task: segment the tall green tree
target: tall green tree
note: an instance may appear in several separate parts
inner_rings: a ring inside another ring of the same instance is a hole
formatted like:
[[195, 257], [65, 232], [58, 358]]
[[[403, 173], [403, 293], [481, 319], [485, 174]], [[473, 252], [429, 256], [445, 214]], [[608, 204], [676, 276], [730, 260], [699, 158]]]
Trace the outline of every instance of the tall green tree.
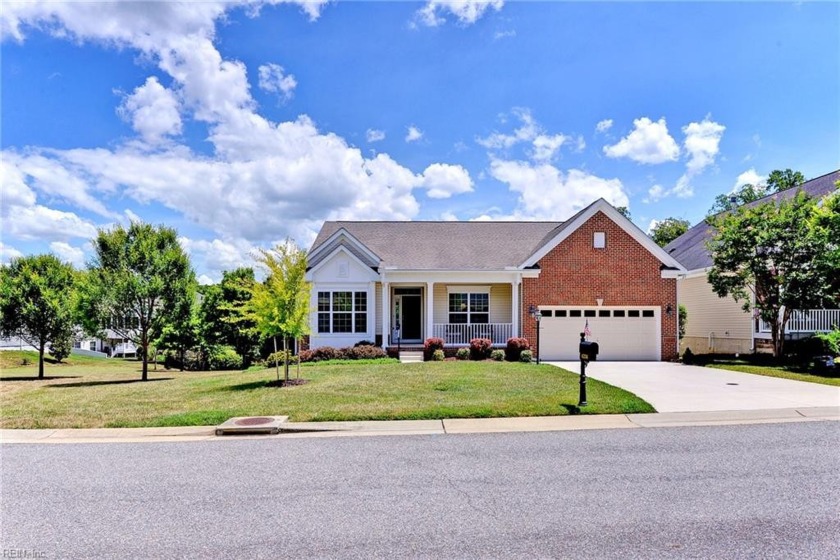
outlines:
[[663, 247], [687, 231], [691, 224], [686, 220], [674, 218], [668, 218], [658, 222], [652, 229], [649, 236], [661, 247]]
[[233, 321], [238, 315], [237, 309], [252, 296], [246, 287], [254, 282], [255, 278], [253, 268], [243, 267], [231, 271], [224, 271], [222, 281], [218, 284], [202, 287], [202, 304], [199, 312], [204, 340], [209, 344], [216, 345], [222, 344], [232, 346], [242, 358], [244, 368], [248, 368], [257, 354], [260, 342], [260, 335], [254, 329], [253, 321]]
[[631, 220], [631, 212], [630, 212], [628, 207], [626, 206], [618, 206], [620, 207], [615, 207], [617, 211], [629, 220]]
[[815, 258], [814, 265], [817, 272], [822, 276], [827, 287], [827, 298], [826, 307], [840, 307], [840, 180], [836, 184], [838, 190], [828, 196], [819, 204], [815, 205], [808, 223], [808, 230], [813, 242], [823, 248]]
[[202, 340], [201, 325], [199, 310], [199, 304], [196, 297], [196, 285], [191, 285], [184, 296], [177, 304], [177, 308], [174, 313], [168, 314], [164, 321], [153, 344], [156, 351], [169, 351], [176, 352], [179, 357], [181, 371], [183, 372], [187, 351], [201, 345]]
[[[305, 280], [307, 264], [306, 252], [288, 240], [270, 250], [261, 250], [256, 258], [257, 263], [263, 267], [267, 274], [265, 281], [245, 283], [241, 284], [251, 296], [247, 300], [234, 307], [238, 311], [237, 322], [249, 322], [253, 325], [252, 330], [267, 338], [281, 337], [284, 356], [284, 380], [289, 381], [289, 362], [288, 341], [300, 338], [309, 332], [310, 295], [311, 284]], [[279, 367], [276, 373], [279, 381]]]
[[[188, 257], [178, 242], [176, 230], [162, 226], [157, 227], [144, 223], [134, 222], [126, 229], [119, 225], [110, 230], [100, 230], [94, 242], [95, 255], [81, 293], [79, 307], [86, 331], [99, 333], [108, 326], [119, 335], [135, 343], [140, 351], [142, 359], [142, 380], [148, 380], [148, 365], [149, 347], [152, 341], [159, 337], [165, 324], [175, 323], [174, 316], [182, 311], [195, 283], [195, 276]], [[132, 321], [120, 321], [127, 317]]]
[[730, 194], [722, 194], [717, 196], [713, 205], [707, 214], [712, 215], [728, 211], [759, 199], [771, 194], [799, 186], [805, 182], [805, 177], [801, 172], [786, 169], [772, 171], [765, 183], [753, 184], [744, 184]]
[[74, 302], [76, 283], [76, 274], [72, 266], [61, 262], [56, 256], [47, 254], [28, 256], [12, 259], [8, 266], [0, 268], [0, 330], [4, 336], [18, 336], [39, 350], [38, 378], [44, 378], [44, 355], [46, 344], [51, 341], [60, 344], [73, 336], [74, 320]]
[[811, 235], [808, 228], [816, 203], [803, 192], [779, 203], [769, 202], [750, 207], [745, 207], [710, 218], [709, 222], [717, 231], [708, 244], [713, 260], [713, 265], [708, 274], [708, 280], [716, 294], [721, 297], [731, 296], [741, 303], [745, 311], [753, 310], [770, 325], [774, 347], [774, 357], [782, 357], [784, 349], [785, 326], [793, 310], [820, 307], [826, 300], [830, 290], [826, 280], [815, 265], [817, 258], [826, 249], [817, 236]]

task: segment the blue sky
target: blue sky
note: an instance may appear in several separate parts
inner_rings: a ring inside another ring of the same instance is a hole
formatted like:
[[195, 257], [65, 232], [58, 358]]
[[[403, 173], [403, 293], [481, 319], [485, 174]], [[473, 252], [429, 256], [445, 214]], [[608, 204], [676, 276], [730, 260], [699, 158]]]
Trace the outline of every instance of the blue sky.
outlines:
[[483, 219], [562, 220], [599, 197], [628, 208], [642, 230], [668, 216], [700, 221], [716, 196], [744, 182], [759, 182], [776, 168], [793, 168], [812, 178], [840, 168], [840, 6], [836, 3], [695, 3], [448, 1], [418, 2], [3, 3], [0, 71], [2, 80], [2, 258], [51, 251], [81, 267], [90, 256], [90, 239], [99, 228], [136, 219], [176, 227], [203, 282], [218, 280], [222, 270], [252, 264], [251, 252], [290, 237], [307, 248], [325, 219]]

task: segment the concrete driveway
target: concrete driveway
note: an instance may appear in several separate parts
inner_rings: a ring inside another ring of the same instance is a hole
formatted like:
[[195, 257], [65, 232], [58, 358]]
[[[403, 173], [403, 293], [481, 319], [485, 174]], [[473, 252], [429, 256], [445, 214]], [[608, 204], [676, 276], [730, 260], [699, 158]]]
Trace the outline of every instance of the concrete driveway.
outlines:
[[[771, 409], [840, 406], [840, 387], [775, 378], [730, 371], [664, 362], [592, 362], [587, 368], [587, 376], [627, 390], [646, 400], [660, 412], [680, 412]], [[579, 362], [544, 362], [578, 373], [580, 369]]]

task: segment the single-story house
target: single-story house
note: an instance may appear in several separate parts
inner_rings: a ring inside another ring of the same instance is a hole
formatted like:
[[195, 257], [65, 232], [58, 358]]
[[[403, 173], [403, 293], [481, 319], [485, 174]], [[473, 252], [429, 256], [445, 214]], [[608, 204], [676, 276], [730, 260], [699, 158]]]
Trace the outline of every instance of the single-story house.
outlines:
[[[770, 326], [751, 313], [744, 312], [741, 304], [730, 297], [721, 298], [715, 294], [707, 280], [707, 274], [714, 262], [706, 244], [715, 232], [704, 220], [666, 246], [665, 250], [687, 269], [685, 276], [678, 281], [679, 300], [687, 309], [686, 331], [681, 341], [680, 351], [690, 348], [693, 353], [750, 353], [760, 351], [772, 351], [772, 344]], [[794, 312], [786, 330], [790, 337], [807, 336], [815, 332], [831, 330], [832, 326], [840, 324], [840, 309], [820, 309]], [[840, 179], [840, 170], [807, 181], [798, 187], [769, 195], [749, 204], [756, 205], [770, 201], [789, 198], [802, 191], [815, 198], [822, 198], [836, 191], [835, 183]]]
[[[564, 222], [352, 221], [326, 221], [308, 253], [307, 280], [311, 282], [312, 303], [310, 349], [322, 346], [345, 347], [365, 339], [387, 348], [419, 348], [427, 337], [440, 337], [448, 347], [465, 347], [474, 338], [490, 338], [495, 346], [504, 346], [510, 337], [526, 337], [543, 360], [578, 359], [579, 334], [588, 326], [592, 339], [600, 344], [600, 360], [666, 360], [676, 358], [678, 345], [677, 306], [677, 276], [685, 272], [681, 264], [602, 198]], [[536, 310], [541, 311], [539, 349], [537, 343]]]

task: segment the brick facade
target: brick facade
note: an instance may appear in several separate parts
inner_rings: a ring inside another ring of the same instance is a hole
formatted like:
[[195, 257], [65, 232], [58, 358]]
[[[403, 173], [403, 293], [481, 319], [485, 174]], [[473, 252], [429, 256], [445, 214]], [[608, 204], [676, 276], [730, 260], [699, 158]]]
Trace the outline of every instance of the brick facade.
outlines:
[[[676, 279], [661, 279], [661, 262], [637, 241], [603, 213], [599, 211], [539, 261], [540, 278], [524, 278], [522, 286], [522, 317], [523, 335], [533, 343], [536, 339], [535, 321], [527, 314], [531, 305], [578, 305], [595, 306], [597, 298], [602, 298], [604, 306], [659, 306], [661, 321], [661, 359], [668, 360], [677, 358], [677, 320]], [[606, 248], [597, 250], [593, 247], [594, 232], [606, 232]], [[669, 318], [664, 311], [669, 303], [673, 308]]]

